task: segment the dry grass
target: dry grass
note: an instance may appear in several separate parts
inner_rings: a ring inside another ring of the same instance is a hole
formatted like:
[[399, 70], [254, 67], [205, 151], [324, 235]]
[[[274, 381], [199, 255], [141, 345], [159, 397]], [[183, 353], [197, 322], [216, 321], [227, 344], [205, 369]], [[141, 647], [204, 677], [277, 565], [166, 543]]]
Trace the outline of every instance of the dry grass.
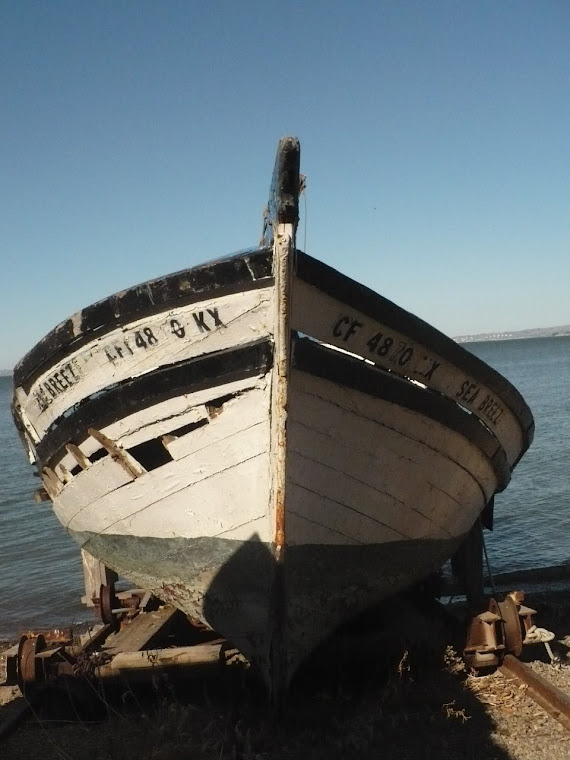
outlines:
[[[235, 673], [225, 681], [194, 681], [180, 688], [158, 678], [148, 690], [123, 689], [101, 695], [102, 720], [92, 724], [84, 714], [82, 722], [66, 723], [44, 709], [0, 745], [0, 758], [22, 760], [41, 756], [43, 760], [113, 760], [127, 757], [142, 760], [326, 760], [336, 759], [381, 760], [463, 760], [489, 758], [500, 760], [556, 760], [569, 757], [565, 734], [528, 699], [525, 688], [499, 674], [478, 677], [469, 672], [455, 650], [450, 647], [426, 651], [425, 640], [419, 648], [404, 640], [393, 649], [352, 647], [360, 652], [356, 660], [328, 662], [325, 670], [306, 673], [296, 684], [280, 721], [275, 721], [261, 690]], [[564, 668], [556, 674], [561, 688], [570, 691], [570, 668]], [[0, 706], [0, 722], [6, 716]]]
[[[418, 668], [414, 655], [405, 648], [394, 661], [388, 672], [375, 662], [360, 670], [352, 669], [327, 681], [317, 673], [298, 684], [280, 720], [276, 721], [260, 690], [255, 685], [235, 677], [225, 683], [194, 682], [189, 688], [179, 689], [161, 680], [145, 691], [129, 689], [102, 694], [105, 720], [92, 724], [82, 713], [83, 720], [75, 723], [63, 722], [53, 710], [43, 709], [7, 741], [10, 760], [33, 757], [41, 744], [43, 760], [74, 760], [88, 756], [94, 760], [114, 760], [127, 754], [140, 760], [215, 760], [282, 760], [377, 757], [379, 749], [386, 758], [416, 757], [418, 745], [424, 746], [429, 736], [452, 724], [460, 728], [470, 720], [471, 712], [463, 698], [466, 693], [442, 663], [435, 675]], [[403, 731], [407, 733], [405, 748], [400, 738]]]

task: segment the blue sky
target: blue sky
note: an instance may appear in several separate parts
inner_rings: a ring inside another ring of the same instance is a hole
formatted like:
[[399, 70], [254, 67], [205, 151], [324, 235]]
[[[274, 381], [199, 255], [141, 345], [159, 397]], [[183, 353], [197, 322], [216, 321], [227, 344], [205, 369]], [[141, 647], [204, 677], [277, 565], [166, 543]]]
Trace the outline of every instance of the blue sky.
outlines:
[[570, 4], [565, 0], [504, 0], [301, 2], [186, 2], [149, 0], [75, 1], [4, 0], [0, 6], [1, 146], [0, 304], [1, 314], [0, 368], [9, 368], [51, 327], [81, 307], [132, 284], [252, 245], [258, 241], [277, 139], [286, 133], [300, 136], [303, 171], [309, 178], [298, 245], [452, 335], [570, 323], [569, 189], [570, 79]]

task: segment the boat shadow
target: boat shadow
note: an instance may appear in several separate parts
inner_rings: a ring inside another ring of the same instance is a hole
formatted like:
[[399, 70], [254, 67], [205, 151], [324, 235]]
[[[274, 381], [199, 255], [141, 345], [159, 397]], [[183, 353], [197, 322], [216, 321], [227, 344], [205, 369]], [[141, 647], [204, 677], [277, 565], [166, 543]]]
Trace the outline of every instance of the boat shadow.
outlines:
[[[461, 650], [459, 631], [432, 611], [439, 606], [424, 595], [407, 591], [349, 621], [327, 638], [301, 665], [293, 679], [280, 715], [276, 716], [262, 678], [256, 677], [255, 668], [243, 673], [238, 667], [224, 681], [206, 685], [210, 705], [216, 704], [226, 719], [234, 758], [314, 758], [381, 757], [386, 760], [406, 758], [491, 758], [506, 760], [511, 756], [493, 739], [496, 725], [470, 686], [470, 678], [457, 652]], [[235, 615], [237, 603], [250, 628], [249, 643], [255, 642], [255, 631], [263, 633], [270, 622], [265, 601], [274, 590], [268, 579], [278, 577], [269, 549], [255, 536], [232, 554], [215, 575], [204, 599], [204, 610], [211, 626], [228, 630], [227, 608]]]
[[234, 681], [231, 700], [231, 741], [235, 757], [283, 760], [346, 758], [381, 758], [385, 760], [401, 760], [407, 758], [462, 760], [466, 758], [509, 760], [511, 754], [496, 741], [497, 733], [505, 733], [508, 717], [498, 727], [471, 686], [471, 679], [454, 650], [448, 646], [426, 648], [425, 640], [391, 638], [370, 631], [352, 637], [350, 642], [329, 640], [297, 671], [281, 715], [275, 720], [263, 689], [246, 681]]

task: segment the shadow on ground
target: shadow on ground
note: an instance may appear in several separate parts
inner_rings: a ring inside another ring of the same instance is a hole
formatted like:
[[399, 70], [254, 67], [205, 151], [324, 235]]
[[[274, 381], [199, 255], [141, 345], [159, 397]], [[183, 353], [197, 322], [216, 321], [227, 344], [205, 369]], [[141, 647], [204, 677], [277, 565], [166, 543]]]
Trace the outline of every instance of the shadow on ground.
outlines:
[[[453, 651], [437, 642], [424, 631], [417, 631], [414, 640], [395, 637], [388, 638], [361, 629], [356, 637], [345, 636], [341, 643], [329, 644], [303, 667], [292, 686], [289, 698], [278, 721], [269, 709], [263, 691], [247, 672], [229, 668], [226, 676], [176, 684], [160, 680], [144, 690], [124, 687], [101, 694], [103, 702], [90, 713], [91, 698], [76, 700], [82, 719], [75, 721], [62, 692], [48, 696], [0, 746], [0, 756], [9, 760], [38, 757], [46, 760], [112, 759], [127, 756], [143, 760], [239, 760], [328, 760], [338, 758], [405, 760], [414, 758], [506, 760], [511, 756], [493, 740], [494, 725], [475, 696], [464, 685], [461, 668]], [[0, 708], [0, 722], [5, 720], [15, 703]]]

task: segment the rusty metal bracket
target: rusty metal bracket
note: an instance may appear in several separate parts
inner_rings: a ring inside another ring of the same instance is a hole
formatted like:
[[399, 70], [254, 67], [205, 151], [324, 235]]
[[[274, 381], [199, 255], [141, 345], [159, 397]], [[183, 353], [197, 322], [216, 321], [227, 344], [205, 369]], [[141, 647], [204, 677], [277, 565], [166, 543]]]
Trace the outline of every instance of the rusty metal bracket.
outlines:
[[36, 656], [47, 647], [44, 635], [40, 634], [36, 636], [22, 636], [19, 643], [17, 659], [17, 675], [18, 685], [24, 694], [26, 688], [42, 679], [43, 673], [39, 666], [40, 664]]
[[107, 585], [101, 585], [99, 594], [100, 614], [102, 622], [107, 625], [115, 623], [117, 618], [114, 610], [118, 607], [119, 603], [115, 593], [114, 584], [109, 584]]
[[508, 653], [520, 657], [524, 644], [529, 642], [528, 632], [534, 627], [533, 616], [537, 611], [523, 605], [524, 593], [519, 590], [508, 593], [503, 601], [498, 602], [493, 598], [489, 599], [487, 610], [473, 617], [469, 623], [463, 656], [467, 665], [475, 669], [497, 667]]

